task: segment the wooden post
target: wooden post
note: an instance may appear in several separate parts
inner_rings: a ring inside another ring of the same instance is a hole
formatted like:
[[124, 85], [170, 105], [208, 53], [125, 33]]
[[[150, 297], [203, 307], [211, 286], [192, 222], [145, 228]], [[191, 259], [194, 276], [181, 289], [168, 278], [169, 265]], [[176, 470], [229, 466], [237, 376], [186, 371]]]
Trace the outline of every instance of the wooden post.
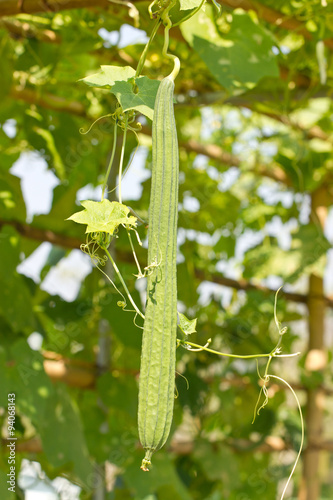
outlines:
[[[303, 475], [299, 492], [298, 500], [319, 500], [321, 492], [320, 463], [320, 450], [313, 445], [322, 440], [324, 404], [324, 393], [321, 387], [307, 390], [306, 416], [305, 420], [306, 424], [307, 448], [304, 454], [303, 467]], [[305, 367], [310, 373], [323, 371], [326, 365], [326, 355], [324, 342], [326, 302], [325, 302], [322, 277], [312, 274], [309, 276], [308, 313], [308, 325], [309, 331], [308, 350]], [[327, 216], [327, 192], [324, 185], [312, 193], [312, 222], [318, 225], [319, 230], [323, 230]]]

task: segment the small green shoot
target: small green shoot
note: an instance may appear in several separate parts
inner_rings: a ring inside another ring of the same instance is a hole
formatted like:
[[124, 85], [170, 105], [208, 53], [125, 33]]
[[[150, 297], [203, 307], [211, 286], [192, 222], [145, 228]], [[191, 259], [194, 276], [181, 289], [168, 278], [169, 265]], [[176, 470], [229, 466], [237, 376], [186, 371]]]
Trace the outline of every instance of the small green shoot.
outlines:
[[178, 325], [181, 330], [185, 335], [189, 335], [196, 332], [197, 318], [196, 318], [192, 320], [188, 319], [184, 314], [178, 312], [179, 321], [179, 325]]

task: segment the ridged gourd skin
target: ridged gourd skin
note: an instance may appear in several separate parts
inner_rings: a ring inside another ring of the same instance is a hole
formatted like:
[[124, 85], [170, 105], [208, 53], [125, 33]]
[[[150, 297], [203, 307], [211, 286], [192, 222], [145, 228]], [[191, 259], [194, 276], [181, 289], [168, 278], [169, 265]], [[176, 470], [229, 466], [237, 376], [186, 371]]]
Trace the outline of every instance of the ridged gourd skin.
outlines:
[[152, 454], [164, 445], [168, 437], [172, 421], [175, 391], [175, 369], [177, 314], [177, 288], [176, 263], [177, 241], [179, 161], [177, 134], [173, 107], [174, 81], [167, 77], [161, 81], [155, 102], [152, 137], [152, 176], [148, 234], [148, 265], [154, 263], [158, 265], [151, 267], [147, 281], [147, 298], [143, 333], [139, 387], [138, 425], [140, 441], [146, 453], [141, 466], [142, 470], [149, 470]]

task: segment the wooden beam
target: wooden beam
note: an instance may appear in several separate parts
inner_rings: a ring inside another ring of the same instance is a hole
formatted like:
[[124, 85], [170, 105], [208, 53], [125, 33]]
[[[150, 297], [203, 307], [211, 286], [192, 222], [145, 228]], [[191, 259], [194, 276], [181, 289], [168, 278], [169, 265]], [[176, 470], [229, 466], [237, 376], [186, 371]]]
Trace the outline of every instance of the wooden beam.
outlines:
[[33, 104], [48, 109], [55, 111], [64, 112], [88, 118], [84, 105], [78, 101], [74, 101], [46, 92], [38, 92], [29, 88], [25, 88], [23, 89], [17, 86], [11, 88], [9, 96], [14, 99], [20, 100], [29, 104]]
[[39, 29], [27, 22], [23, 22], [16, 19], [4, 18], [0, 20], [0, 28], [2, 27], [6, 29], [10, 34], [13, 38], [17, 39], [24, 38], [34, 38], [43, 42], [55, 44], [61, 44], [61, 38], [58, 34], [51, 30], [47, 29]]
[[[229, 438], [223, 442], [215, 441], [209, 441], [213, 446], [218, 444], [225, 445], [231, 448], [237, 453], [244, 453], [251, 452], [252, 454], [257, 452], [266, 453], [271, 453], [284, 451], [292, 449], [290, 443], [286, 443], [281, 437], [275, 436], [267, 436], [263, 442], [256, 442], [252, 440], [240, 439], [235, 439]], [[43, 452], [41, 440], [38, 436], [36, 436], [28, 440], [17, 440], [16, 452], [34, 454]], [[173, 439], [170, 444], [168, 450], [179, 455], [187, 455], [193, 452], [195, 440], [189, 440]], [[307, 449], [314, 448], [320, 450], [333, 451], [333, 441], [328, 440], [324, 441], [318, 442], [312, 444], [310, 448], [308, 445]], [[1, 444], [5, 447], [7, 440], [3, 439]]]
[[[47, 109], [63, 112], [67, 112], [75, 115], [85, 117], [89, 119], [95, 119], [98, 117], [88, 115], [85, 108], [82, 103], [64, 98], [47, 92], [38, 92], [30, 88], [21, 88], [18, 86], [13, 86], [10, 92], [10, 97], [32, 104], [38, 105]], [[243, 96], [233, 96], [227, 99], [223, 92], [223, 97], [221, 101], [225, 104], [229, 104], [233, 106], [246, 108], [260, 115], [261, 114], [281, 123], [303, 134], [308, 139], [318, 138], [319, 139], [332, 142], [332, 138], [317, 125], [310, 128], [305, 128], [299, 123], [291, 121], [289, 117], [272, 112], [260, 110], [256, 109], [256, 102], [261, 102], [263, 96], [256, 95], [250, 99]], [[205, 105], [212, 105], [218, 103], [221, 97], [221, 93], [207, 94], [207, 102], [205, 102], [206, 93], [200, 96], [200, 102], [196, 99], [185, 99], [184, 103], [178, 103], [175, 107], [184, 107], [193, 105], [194, 102], [196, 106]], [[279, 168], [278, 181], [290, 183], [280, 166]], [[235, 156], [224, 152], [223, 157], [228, 165], [228, 158], [230, 158], [229, 163], [235, 164]], [[190, 141], [186, 147], [190, 147]], [[272, 173], [268, 176], [273, 178]], [[147, 126], [144, 130], [148, 130]]]
[[[17, 15], [21, 13], [56, 13], [63, 10], [100, 7], [106, 9], [110, 8], [110, 2], [107, 0], [0, 0], [0, 17]], [[252, 10], [256, 12], [259, 18], [277, 27], [300, 34], [307, 40], [313, 40], [313, 36], [305, 27], [304, 23], [294, 18], [286, 15], [275, 9], [268, 7], [257, 1], [255, 2], [248, 0], [218, 0], [221, 5], [233, 9], [240, 8], [246, 11]], [[331, 50], [333, 49], [333, 38], [324, 40], [325, 45]], [[135, 4], [139, 0], [132, 0]]]
[[56, 13], [65, 10], [84, 8], [88, 8], [101, 7], [106, 9], [110, 7], [110, 2], [107, 0], [0, 0], [0, 17], [17, 15], [21, 13]]
[[53, 382], [62, 382], [68, 385], [82, 389], [92, 389], [94, 388], [97, 376], [97, 366], [91, 363], [66, 358], [54, 352], [44, 351], [42, 353], [44, 357], [44, 370]]
[[[59, 246], [72, 249], [79, 248], [83, 241], [81, 239], [64, 235], [48, 230], [37, 228], [27, 224], [12, 220], [0, 220], [0, 228], [5, 225], [9, 225], [15, 228], [19, 234], [25, 237], [33, 239], [42, 242], [46, 241]], [[277, 291], [259, 284], [255, 284], [243, 279], [237, 280], [228, 278], [218, 273], [211, 273], [195, 268], [195, 277], [201, 280], [205, 280], [238, 290], [256, 290], [265, 294], [274, 295]], [[293, 302], [307, 304], [308, 296], [304, 294], [284, 291], [283, 296], [285, 299]], [[122, 252], [118, 257], [120, 261], [127, 262], [133, 262], [133, 257], [131, 253]], [[333, 297], [328, 297], [321, 295], [316, 298], [323, 299], [328, 307], [333, 307]]]
[[[84, 107], [79, 101], [73, 101], [48, 93], [44, 93], [40, 94], [30, 88], [21, 89], [16, 86], [11, 89], [10, 97], [18, 99], [28, 103], [38, 105], [51, 110], [66, 112], [79, 116], [92, 119], [97, 117], [88, 117]], [[179, 145], [185, 149], [186, 151], [204, 155], [223, 164], [237, 167], [241, 164], [241, 160], [236, 156], [224, 151], [221, 147], [213, 144], [202, 144], [192, 139], [185, 141], [180, 141]], [[271, 165], [257, 164], [255, 167], [254, 172], [261, 176], [263, 176], [285, 184], [290, 187], [292, 182], [282, 168], [276, 163]], [[144, 126], [141, 132], [146, 135], [151, 135], [151, 127]]]

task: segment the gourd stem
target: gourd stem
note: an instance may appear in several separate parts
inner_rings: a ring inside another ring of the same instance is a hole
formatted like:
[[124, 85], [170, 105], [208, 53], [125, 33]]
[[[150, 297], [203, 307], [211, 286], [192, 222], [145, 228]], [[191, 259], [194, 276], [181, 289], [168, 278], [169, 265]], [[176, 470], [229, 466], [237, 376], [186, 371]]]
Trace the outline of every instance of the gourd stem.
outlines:
[[173, 23], [173, 27], [175, 27], [179, 25], [193, 17], [202, 7], [204, 3], [207, 0], [202, 0], [200, 4], [195, 8], [195, 10], [183, 18], [179, 21], [175, 23]]
[[143, 313], [139, 310], [132, 297], [123, 278], [122, 277], [118, 268], [114, 260], [109, 252], [105, 246], [102, 247], [109, 259], [121, 283], [123, 287], [130, 302], [134, 308], [135, 312], [141, 317], [144, 319], [144, 317]]
[[149, 39], [140, 57], [136, 71], [135, 75], [135, 79], [136, 78], [140, 75], [144, 65], [147, 55], [150, 46], [162, 22], [161, 19], [158, 19], [155, 24], [153, 28]]
[[173, 60], [174, 66], [173, 70], [168, 76], [173, 82], [178, 75], [180, 68], [180, 61], [178, 57], [174, 55], [168, 53], [169, 43], [169, 32], [172, 26], [172, 24], [169, 15], [169, 10], [173, 7], [174, 3], [173, 1], [164, 11], [161, 17], [164, 22], [165, 26], [164, 41], [163, 52], [162, 50], [163, 55]]
[[172, 58], [174, 63], [174, 67], [172, 71], [168, 76], [168, 78], [172, 79], [174, 81], [178, 74], [180, 70], [180, 61], [178, 57], [170, 54], [167, 54], [168, 56]]
[[119, 184], [118, 182], [119, 188], [119, 202], [122, 203], [122, 194], [121, 187], [122, 177], [122, 173], [124, 157], [125, 147], [127, 134], [128, 116], [126, 112], [125, 114], [125, 123], [123, 139], [119, 168]]
[[104, 199], [106, 186], [107, 184], [111, 169], [113, 163], [116, 150], [117, 136], [118, 120], [116, 117], [115, 121], [114, 132], [114, 136], [112, 150], [111, 156], [105, 176], [102, 188], [102, 192], [101, 201], [105, 200]]
[[129, 240], [131, 248], [134, 258], [139, 274], [140, 277], [143, 276], [142, 273], [142, 271], [138, 260], [136, 254], [134, 246], [132, 240], [131, 235], [129, 230], [127, 228], [127, 233]]

